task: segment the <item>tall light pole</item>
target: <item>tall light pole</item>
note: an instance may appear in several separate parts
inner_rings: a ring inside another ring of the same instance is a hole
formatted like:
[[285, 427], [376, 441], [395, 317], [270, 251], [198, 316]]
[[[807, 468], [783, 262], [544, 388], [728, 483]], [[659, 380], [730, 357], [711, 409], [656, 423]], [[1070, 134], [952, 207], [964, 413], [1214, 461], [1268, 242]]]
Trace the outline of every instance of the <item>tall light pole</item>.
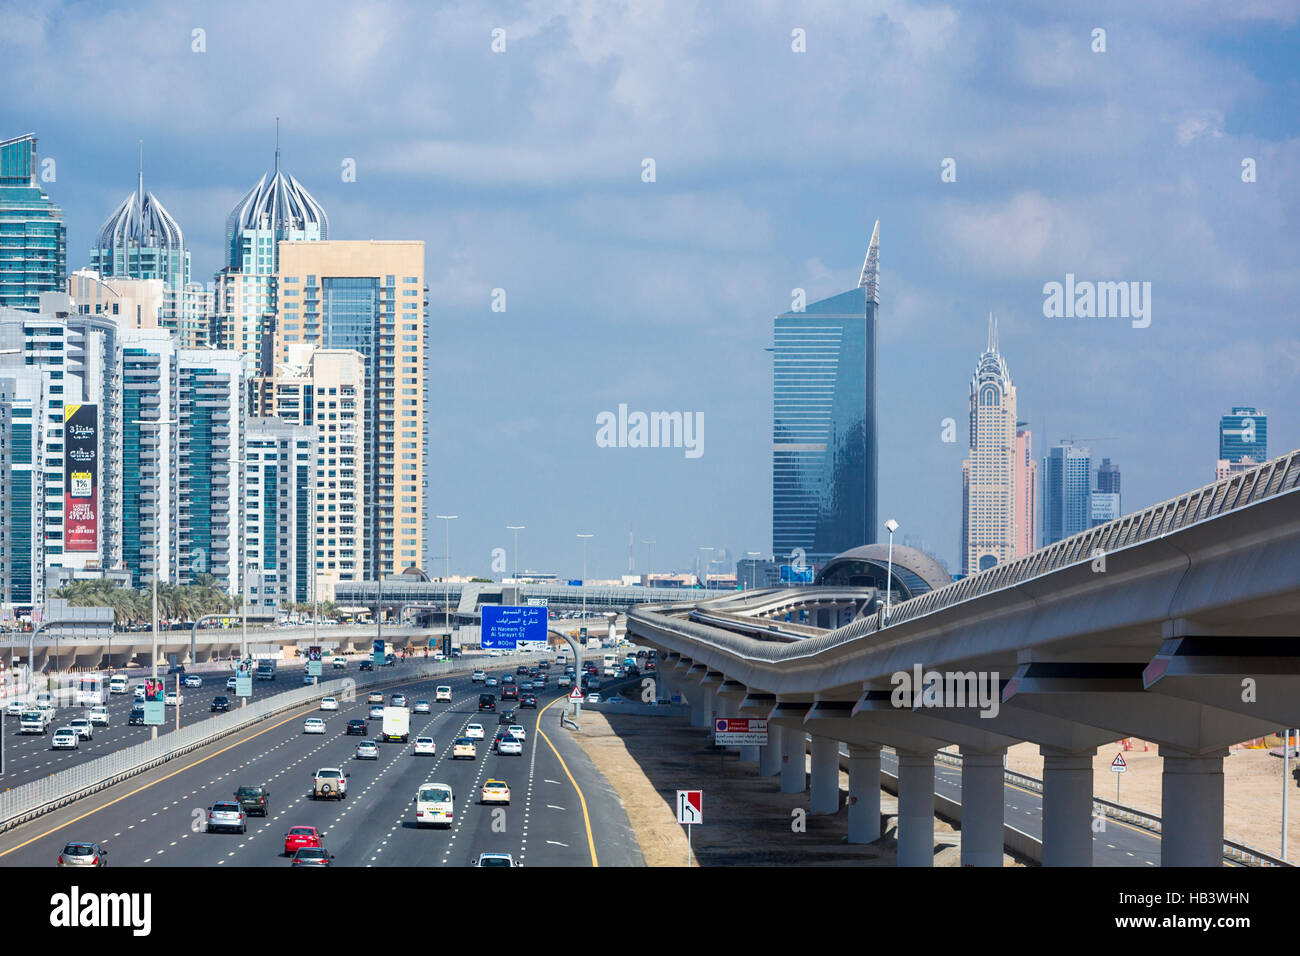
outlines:
[[581, 588], [582, 586], [582, 617], [585, 626], [586, 616], [586, 597], [587, 575], [587, 539], [593, 538], [594, 534], [590, 533], [578, 533], [576, 536], [583, 540], [583, 574]]
[[[751, 562], [751, 590], [756, 588], [756, 563]], [[755, 558], [761, 556], [761, 552], [748, 551], [746, 555]]]
[[449, 581], [450, 571], [449, 536], [450, 520], [458, 519], [459, 515], [439, 515], [435, 518], [445, 521], [445, 561], [444, 590], [445, 624], [448, 634], [448, 641], [450, 644], [450, 626]]
[[525, 530], [525, 526], [506, 526], [508, 530], [514, 531], [514, 577], [516, 585], [518, 584], [518, 531]]
[[[698, 578], [704, 591], [707, 592], [707, 562], [704, 565], [704, 576]], [[716, 549], [712, 547], [699, 547], [697, 550], [701, 552], [711, 552]], [[697, 572], [699, 569], [699, 561], [697, 557]]]
[[[160, 514], [155, 513], [154, 545], [154, 565], [152, 579], [152, 637], [151, 660], [151, 677], [156, 680], [158, 676], [158, 582], [159, 565], [161, 561], [159, 537]], [[163, 427], [178, 424], [179, 419], [154, 419], [150, 420], [138, 419], [131, 423], [144, 427]], [[157, 739], [157, 725], [151, 725], [151, 739]], [[159, 472], [163, 471], [161, 448], [159, 454]], [[167, 468], [168, 473], [165, 478], [160, 474], [159, 481], [170, 480], [170, 472]]]
[[899, 528], [898, 521], [889, 518], [885, 526], [889, 534], [887, 574], [887, 588], [884, 617], [887, 623], [890, 615], [892, 594], [892, 550], [894, 534]]

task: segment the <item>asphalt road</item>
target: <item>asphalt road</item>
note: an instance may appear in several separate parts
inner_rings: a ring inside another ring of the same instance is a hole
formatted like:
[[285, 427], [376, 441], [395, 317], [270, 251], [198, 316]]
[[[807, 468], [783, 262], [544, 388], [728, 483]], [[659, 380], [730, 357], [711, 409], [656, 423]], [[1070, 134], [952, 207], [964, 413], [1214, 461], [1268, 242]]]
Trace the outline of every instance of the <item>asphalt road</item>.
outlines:
[[[558, 723], [563, 697], [552, 688], [539, 698], [540, 710], [517, 710], [517, 721], [528, 730], [523, 756], [497, 756], [488, 746], [497, 726], [496, 714], [476, 712], [480, 687], [467, 676], [410, 681], [384, 689], [432, 701], [436, 683], [452, 686], [453, 702], [432, 705], [431, 715], [411, 715], [411, 744], [380, 743], [378, 760], [353, 759], [358, 738], [343, 734], [348, 719], [367, 716], [365, 695], [328, 713], [306, 708], [289, 712], [0, 836], [0, 865], [50, 866], [69, 840], [95, 840], [108, 847], [111, 866], [287, 866], [282, 839], [290, 826], [308, 825], [321, 829], [336, 866], [467, 865], [482, 852], [508, 852], [525, 865], [576, 866], [642, 864], [632, 829], [616, 796]], [[203, 833], [206, 806], [230, 798], [241, 784], [266, 784], [271, 792], [268, 818], [250, 817], [247, 834]], [[413, 796], [426, 780], [449, 784], [455, 793], [455, 820], [450, 829], [415, 828]], [[314, 801], [310, 796], [312, 774], [317, 768], [341, 765], [351, 776], [346, 801]], [[450, 760], [451, 741], [476, 719], [488, 733], [475, 760]], [[509, 783], [511, 804], [500, 809], [478, 804], [479, 788], [490, 776]], [[435, 737], [436, 755], [415, 757], [412, 744], [417, 734]], [[302, 734], [306, 716], [320, 716], [326, 720], [326, 735]], [[368, 721], [372, 739], [379, 731], [379, 721]]]

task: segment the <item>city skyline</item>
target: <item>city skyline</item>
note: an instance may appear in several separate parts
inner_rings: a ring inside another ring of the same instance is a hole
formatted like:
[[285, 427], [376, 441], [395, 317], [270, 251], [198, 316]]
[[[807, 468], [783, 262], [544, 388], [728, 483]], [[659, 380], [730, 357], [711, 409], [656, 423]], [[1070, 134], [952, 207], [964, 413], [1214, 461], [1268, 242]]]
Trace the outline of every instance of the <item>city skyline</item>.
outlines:
[[[767, 322], [800, 287], [812, 302], [853, 286], [872, 221], [879, 217], [889, 238], [880, 326], [880, 513], [934, 543], [953, 569], [960, 510], [950, 489], [963, 447], [940, 440], [943, 419], [961, 420], [971, 332], [996, 310], [1041, 450], [1072, 434], [1115, 436], [1104, 451], [1124, 466], [1128, 513], [1210, 479], [1212, 422], [1237, 403], [1275, 410], [1295, 403], [1294, 238], [1288, 229], [1296, 120], [1280, 107], [1296, 78], [1294, 13], [1265, 3], [1226, 23], [1194, 12], [1171, 37], [1169, 13], [1120, 10], [1048, 18], [1024, 6], [979, 15], [917, 4], [875, 8], [859, 22], [801, 11], [810, 51], [766, 81], [744, 66], [753, 49], [788, 49], [789, 15], [762, 10], [741, 24], [698, 7], [653, 16], [633, 42], [619, 13], [595, 22], [564, 12], [552, 22], [520, 8], [509, 17], [510, 52], [494, 59], [483, 27], [453, 8], [416, 30], [401, 11], [367, 23], [368, 44], [352, 48], [313, 33], [322, 63], [239, 67], [301, 23], [305, 8], [265, 11], [266, 38], [234, 53], [234, 33], [209, 23], [206, 53], [190, 50], [191, 14], [161, 7], [63, 14], [54, 6], [0, 44], [18, 72], [124, 22], [148, 22], [147, 42], [175, 80], [160, 91], [145, 65], [117, 64], [124, 92], [111, 119], [70, 93], [106, 64], [92, 54], [21, 93], [0, 115], [0, 137], [34, 131], [58, 178], [41, 186], [67, 222], [68, 271], [87, 265], [96, 233], [137, 176], [139, 140], [144, 139], [149, 186], [183, 229], [195, 277], [206, 282], [223, 263], [225, 216], [272, 163], [278, 115], [284, 162], [330, 213], [332, 236], [423, 239], [433, 335], [429, 373], [433, 430], [457, 435], [470, 467], [438, 468], [429, 507], [463, 514], [452, 530], [452, 562], [465, 572], [488, 572], [493, 548], [510, 545], [506, 524], [523, 523], [520, 563], [577, 577], [582, 555], [571, 534], [593, 526], [588, 573], [611, 576], [624, 565], [628, 521], [656, 541], [656, 566], [688, 569], [699, 544], [765, 551], [770, 528]], [[593, 440], [595, 414], [619, 406], [701, 410], [710, 424], [708, 453], [697, 462], [649, 449], [602, 450]], [[1043, 317], [1043, 287], [1066, 276], [1153, 282], [1153, 323]], [[376, 63], [412, 61], [404, 34], [418, 32], [460, 76], [486, 80], [465, 104], [450, 101], [441, 68], [417, 63], [418, 82], [397, 82]], [[863, 52], [927, 82], [868, 99], [808, 98], [814, 89], [857, 87]], [[650, 70], [685, 15], [705, 44], [674, 52], [675, 71]], [[1012, 53], [967, 86], [958, 66], [1004, 42]], [[1272, 453], [1300, 445], [1300, 424], [1275, 414]], [[1066, 145], [1082, 129], [1100, 146], [1092, 167], [1082, 169]], [[491, 466], [504, 442], [529, 469], [528, 481]], [[768, 143], [742, 132], [757, 114], [791, 134]], [[1089, 50], [1093, 19], [1108, 21], [1110, 51]], [[578, 115], [556, 105], [582, 85], [591, 108]], [[717, 90], [698, 101], [678, 95], [685, 80]], [[657, 159], [656, 182], [642, 182], [642, 158]], [[1258, 161], [1258, 181], [1240, 180], [1245, 157]], [[211, 125], [223, 122], [223, 150], [211, 150]], [[490, 308], [495, 288], [508, 296], [504, 314]], [[956, 160], [955, 182], [940, 179], [946, 157]], [[340, 178], [346, 159], [356, 160], [355, 182]], [[434, 90], [420, 102], [402, 88]]]

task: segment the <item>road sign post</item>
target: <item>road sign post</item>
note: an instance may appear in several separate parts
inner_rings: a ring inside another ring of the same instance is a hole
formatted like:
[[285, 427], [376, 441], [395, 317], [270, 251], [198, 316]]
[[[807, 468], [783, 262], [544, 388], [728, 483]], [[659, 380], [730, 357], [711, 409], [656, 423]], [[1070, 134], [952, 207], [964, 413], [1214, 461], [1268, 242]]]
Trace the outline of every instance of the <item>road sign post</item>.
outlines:
[[688, 851], [686, 865], [690, 867], [692, 838], [691, 826], [702, 824], [702, 790], [677, 790], [677, 818], [679, 824], [686, 826], [688, 835]]
[[1117, 791], [1116, 792], [1116, 802], [1119, 803], [1120, 791], [1120, 775], [1126, 772], [1127, 766], [1121, 753], [1117, 753], [1110, 767], [1111, 771], [1116, 774]]

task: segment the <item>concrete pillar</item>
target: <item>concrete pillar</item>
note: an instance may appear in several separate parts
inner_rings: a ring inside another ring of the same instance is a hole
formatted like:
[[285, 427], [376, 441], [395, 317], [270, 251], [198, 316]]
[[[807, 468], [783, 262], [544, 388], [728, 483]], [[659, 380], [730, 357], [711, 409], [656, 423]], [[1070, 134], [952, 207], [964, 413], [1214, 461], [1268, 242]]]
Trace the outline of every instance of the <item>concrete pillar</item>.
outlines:
[[879, 746], [865, 746], [849, 745], [848, 843], [854, 844], [871, 843], [880, 838], [880, 812], [881, 800], [880, 779], [881, 763]]
[[700, 695], [704, 702], [704, 706], [705, 718], [704, 727], [707, 731], [711, 741], [713, 736], [714, 719], [719, 715], [718, 710], [718, 699], [716, 695], [712, 690], [701, 688]]
[[1161, 748], [1163, 761], [1161, 814], [1162, 818], [1161, 867], [1219, 867], [1223, 865], [1224, 781], [1222, 763], [1226, 750], [1207, 755], [1190, 755]]
[[797, 728], [783, 727], [781, 739], [782, 756], [780, 793], [799, 793], [805, 791], [807, 784], [806, 762], [807, 744], [805, 732]]
[[[715, 717], [722, 718], [738, 716], [739, 701], [719, 695], [715, 695]], [[737, 752], [740, 748], [736, 746], [728, 746], [724, 749], [731, 753]]]
[[650, 676], [655, 679], [656, 699], [664, 699], [671, 702], [673, 691], [671, 679], [667, 673], [667, 667], [661, 674], [659, 671], [643, 672], [646, 676]]
[[758, 772], [760, 776], [775, 776], [781, 772], [782, 740], [784, 728], [769, 722], [768, 727], [768, 737], [769, 743], [759, 749], [759, 767]]
[[701, 688], [692, 686], [689, 699], [691, 711], [690, 726], [697, 728], [707, 728], [711, 726], [711, 704], [708, 699], [709, 695]]
[[1004, 762], [1005, 750], [985, 752], [972, 752], [962, 748], [961, 792], [961, 862], [963, 866], [1001, 867], [1003, 863], [1005, 809]]
[[812, 740], [811, 787], [809, 805], [809, 812], [813, 814], [836, 814], [840, 807], [839, 774], [839, 740], [813, 735]]
[[1043, 783], [1043, 866], [1093, 866], [1093, 835], [1091, 827], [1093, 804], [1093, 758], [1095, 750], [1075, 753], [1040, 747], [1044, 760]]
[[911, 867], [933, 867], [934, 845], [934, 753], [930, 751], [917, 752], [898, 750], [897, 755], [899, 771], [898, 796], [897, 865]]

